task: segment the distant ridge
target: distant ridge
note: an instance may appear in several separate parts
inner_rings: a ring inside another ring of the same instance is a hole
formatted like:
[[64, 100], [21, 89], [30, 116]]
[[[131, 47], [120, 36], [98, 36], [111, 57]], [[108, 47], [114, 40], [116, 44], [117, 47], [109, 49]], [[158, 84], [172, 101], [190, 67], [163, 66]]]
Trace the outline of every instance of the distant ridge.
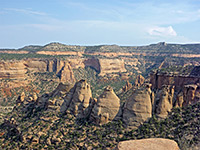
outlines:
[[169, 44], [164, 42], [160, 42], [156, 44], [152, 44], [144, 46], [120, 46], [113, 44], [115, 45], [107, 45], [87, 46], [71, 45], [67, 45], [60, 43], [56, 42], [52, 42], [43, 46], [36, 45], [32, 45], [26, 46], [22, 48], [18, 49], [0, 49], [0, 51], [10, 50], [25, 51], [29, 51], [33, 52], [40, 51], [66, 51], [85, 52], [90, 52], [88, 53], [95, 52], [126, 52], [124, 53], [131, 52], [136, 52], [155, 53], [166, 53], [170, 54], [174, 53], [181, 54], [200, 54], [200, 44]]

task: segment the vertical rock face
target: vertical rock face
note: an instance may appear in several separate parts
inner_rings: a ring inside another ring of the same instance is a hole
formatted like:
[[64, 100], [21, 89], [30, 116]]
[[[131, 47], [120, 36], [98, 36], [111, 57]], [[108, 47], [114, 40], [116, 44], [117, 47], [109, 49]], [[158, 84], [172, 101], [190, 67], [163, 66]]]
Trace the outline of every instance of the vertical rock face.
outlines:
[[47, 66], [46, 61], [41, 60], [37, 59], [29, 59], [25, 61], [24, 65], [29, 69], [36, 72], [43, 72], [47, 71]]
[[86, 81], [87, 80], [80, 80], [80, 81], [76, 83], [74, 87], [70, 90], [68, 94], [64, 100], [64, 101], [61, 107], [61, 112], [64, 113], [67, 111], [71, 112], [73, 114], [79, 118], [84, 118], [88, 116], [90, 111], [89, 108], [90, 108], [89, 106], [92, 101], [92, 95], [91, 91], [90, 86]]
[[126, 124], [128, 126], [134, 127], [138, 127], [140, 124], [149, 119], [152, 115], [152, 110], [151, 95], [150, 91], [151, 92], [149, 88], [143, 88], [136, 90], [133, 94], [125, 103], [123, 110], [123, 120]]
[[99, 59], [100, 68], [100, 72], [99, 76], [104, 76], [106, 74], [120, 72], [126, 72], [126, 70], [124, 64], [124, 60], [116, 59]]
[[161, 118], [165, 118], [171, 110], [173, 106], [174, 90], [174, 86], [166, 85], [164, 85], [161, 90], [157, 93], [156, 98], [157, 103], [158, 101], [158, 105], [156, 111], [157, 116]]
[[95, 104], [91, 114], [90, 119], [91, 120], [95, 123], [100, 125], [108, 123], [108, 122], [116, 119], [117, 120], [120, 115], [120, 100], [116, 95], [113, 90], [110, 86], [109, 86], [105, 88], [103, 93], [102, 93], [98, 99], [96, 104]]
[[183, 85], [194, 84], [200, 84], [200, 77], [198, 76], [185, 76], [169, 74], [165, 73], [151, 72], [150, 77], [150, 83], [152, 84], [152, 88], [161, 89], [163, 85], [173, 85], [176, 87], [174, 88], [180, 90], [185, 86]]
[[24, 78], [25, 76], [26, 70], [24, 65], [24, 61], [9, 61], [3, 62], [5, 61], [0, 61], [0, 79], [13, 79]]
[[74, 75], [70, 65], [68, 62], [65, 62], [64, 66], [63, 67], [60, 72], [60, 78], [61, 82], [63, 82], [74, 83], [75, 81]]
[[84, 60], [85, 67], [86, 66], [88, 66], [93, 68], [98, 72], [100, 72], [100, 66], [99, 59], [93, 58], [89, 59]]
[[183, 105], [184, 100], [183, 99], [183, 92], [180, 92], [177, 96], [176, 98], [175, 107], [182, 107]]
[[198, 86], [196, 85], [185, 85], [183, 91], [183, 100], [184, 98], [183, 106], [186, 106], [187, 105], [196, 103], [195, 97], [195, 93]]

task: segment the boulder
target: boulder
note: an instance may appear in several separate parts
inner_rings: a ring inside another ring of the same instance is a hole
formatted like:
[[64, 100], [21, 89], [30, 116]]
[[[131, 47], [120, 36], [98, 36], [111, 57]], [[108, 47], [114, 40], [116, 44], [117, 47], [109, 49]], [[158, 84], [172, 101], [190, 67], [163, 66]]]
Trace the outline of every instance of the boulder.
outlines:
[[116, 148], [116, 150], [179, 150], [178, 144], [174, 141], [172, 140], [160, 138], [150, 138], [148, 139], [132, 140], [127, 141], [123, 141], [119, 143], [118, 144]]
[[128, 100], [125, 103], [123, 110], [123, 120], [127, 126], [131, 127], [129, 128], [134, 128], [140, 126], [143, 122], [148, 120], [151, 116], [152, 118], [152, 108], [150, 88], [146, 87], [148, 88], [142, 88], [135, 90]]
[[113, 120], [117, 120], [119, 118], [120, 114], [120, 100], [116, 95], [113, 90], [112, 87], [109, 86], [105, 88], [103, 93], [101, 94], [97, 100], [97, 103], [95, 104], [91, 114], [90, 119], [91, 120], [95, 123], [100, 125], [105, 124]]

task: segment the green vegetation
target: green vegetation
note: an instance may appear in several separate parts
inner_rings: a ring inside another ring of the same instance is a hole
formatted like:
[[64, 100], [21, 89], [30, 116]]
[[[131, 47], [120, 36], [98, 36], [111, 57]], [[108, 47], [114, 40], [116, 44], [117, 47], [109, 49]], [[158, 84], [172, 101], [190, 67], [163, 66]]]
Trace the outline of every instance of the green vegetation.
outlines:
[[[37, 149], [41, 148], [56, 149], [70, 148], [75, 149], [75, 148], [82, 149], [92, 148], [95, 149], [113, 149], [118, 142], [131, 139], [135, 139], [150, 138], [155, 137], [172, 139], [176, 141], [181, 149], [184, 150], [191, 148], [200, 143], [200, 135], [199, 131], [200, 121], [200, 103], [181, 108], [174, 108], [167, 118], [163, 120], [159, 120], [154, 116], [147, 122], [146, 122], [137, 129], [133, 130], [127, 130], [121, 120], [115, 122], [111, 122], [105, 125], [99, 126], [91, 123], [86, 120], [76, 120], [73, 116], [69, 114], [65, 115], [61, 115], [52, 111], [46, 111], [42, 109], [38, 109], [31, 107], [34, 105], [29, 105], [28, 112], [25, 114], [22, 110], [21, 106], [16, 109], [11, 113], [9, 115], [10, 118], [14, 118], [18, 123], [18, 130], [6, 127], [1, 124], [0, 132], [5, 134], [0, 137], [0, 144], [2, 149], [14, 149], [18, 147], [20, 149], [27, 147]], [[22, 136], [26, 138], [31, 137], [30, 141], [23, 142], [21, 141], [21, 134], [18, 135], [19, 130], [22, 135]], [[35, 138], [39, 138], [38, 143], [34, 144], [31, 139], [35, 139]], [[50, 118], [52, 119], [41, 119], [44, 118]], [[26, 116], [27, 113], [31, 115]], [[51, 141], [49, 144], [49, 140]]]

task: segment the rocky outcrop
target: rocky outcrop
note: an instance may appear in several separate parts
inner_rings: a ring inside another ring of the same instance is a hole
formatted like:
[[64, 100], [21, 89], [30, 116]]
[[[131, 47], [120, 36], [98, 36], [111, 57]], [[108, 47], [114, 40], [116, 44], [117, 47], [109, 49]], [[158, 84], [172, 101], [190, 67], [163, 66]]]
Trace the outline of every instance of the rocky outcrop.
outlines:
[[75, 80], [74, 76], [73, 71], [69, 63], [67, 62], [65, 62], [63, 67], [60, 71], [59, 73], [60, 75], [60, 81], [63, 82], [74, 83], [75, 81]]
[[125, 103], [123, 110], [123, 120], [126, 124], [126, 125], [131, 127], [132, 128], [137, 127], [143, 123], [143, 122], [148, 120], [152, 115], [152, 103], [151, 96], [152, 94], [150, 88], [146, 87], [147, 88], [142, 88], [135, 90], [128, 100]]
[[38, 98], [37, 102], [37, 106], [41, 108], [45, 108], [51, 111], [51, 110], [60, 112], [60, 108], [62, 105], [64, 101], [63, 97], [65, 97], [73, 86], [72, 84], [64, 84], [61, 82], [56, 88], [55, 90], [48, 94], [49, 93], [44, 94], [40, 97]]
[[198, 86], [196, 85], [185, 85], [183, 91], [183, 101], [184, 99], [183, 106], [185, 106], [191, 104], [193, 104], [197, 102], [197, 99], [195, 99], [195, 94]]
[[167, 139], [159, 138], [151, 138], [147, 139], [133, 140], [126, 141], [123, 141], [118, 144], [116, 148], [116, 150], [179, 150], [178, 144], [175, 141]]
[[97, 103], [95, 104], [90, 117], [90, 120], [94, 122], [95, 123], [100, 125], [105, 124], [113, 120], [117, 120], [121, 114], [120, 109], [120, 100], [116, 95], [113, 90], [110, 86], [109, 86], [105, 88], [103, 93], [101, 94], [97, 100]]
[[16, 105], [19, 106], [20, 105], [24, 102], [25, 98], [25, 93], [23, 91], [20, 96], [19, 95], [16, 101]]
[[143, 85], [145, 80], [145, 79], [142, 75], [138, 75], [136, 78], [135, 82], [135, 86], [139, 87]]
[[171, 110], [173, 107], [174, 90], [174, 86], [164, 85], [163, 85], [162, 89], [158, 91], [157, 95], [156, 93], [156, 99], [155, 97], [156, 103], [158, 103], [156, 110], [156, 112], [157, 116], [161, 118], [165, 118]]
[[127, 80], [125, 86], [122, 87], [122, 91], [125, 92], [131, 89], [132, 88], [132, 84]]
[[92, 95], [91, 91], [90, 86], [86, 81], [87, 80], [80, 80], [80, 81], [76, 83], [74, 87], [72, 88], [64, 99], [64, 101], [61, 107], [61, 111], [62, 113], [66, 113], [67, 111], [71, 113], [77, 117], [78, 118], [84, 118], [88, 116], [90, 112], [90, 104], [92, 104], [93, 98], [92, 100]]
[[183, 92], [181, 92], [177, 95], [175, 103], [175, 107], [182, 107], [183, 105], [184, 100], [183, 97]]

